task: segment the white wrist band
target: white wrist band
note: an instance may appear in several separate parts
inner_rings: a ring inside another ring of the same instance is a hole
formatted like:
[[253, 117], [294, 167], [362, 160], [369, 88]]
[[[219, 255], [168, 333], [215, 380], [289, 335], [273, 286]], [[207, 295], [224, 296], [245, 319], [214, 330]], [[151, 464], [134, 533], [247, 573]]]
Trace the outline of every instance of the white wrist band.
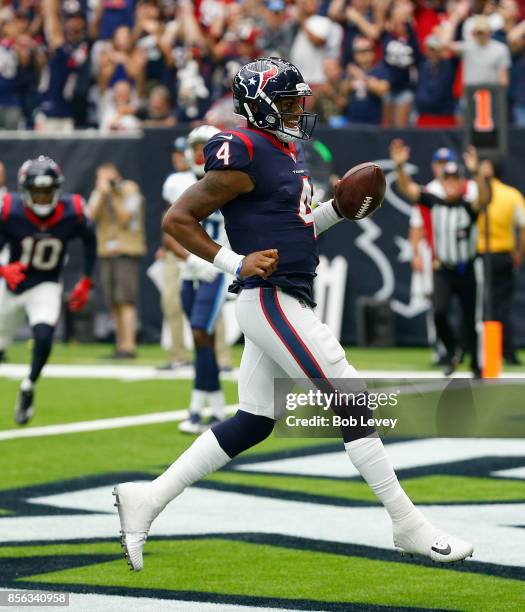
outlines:
[[236, 253], [230, 249], [223, 246], [217, 253], [213, 261], [213, 263], [216, 267], [225, 272], [234, 275], [239, 275], [244, 256]]
[[335, 210], [332, 204], [333, 200], [329, 200], [319, 204], [313, 211], [313, 215], [316, 229], [318, 234], [320, 234], [328, 229], [342, 220]]

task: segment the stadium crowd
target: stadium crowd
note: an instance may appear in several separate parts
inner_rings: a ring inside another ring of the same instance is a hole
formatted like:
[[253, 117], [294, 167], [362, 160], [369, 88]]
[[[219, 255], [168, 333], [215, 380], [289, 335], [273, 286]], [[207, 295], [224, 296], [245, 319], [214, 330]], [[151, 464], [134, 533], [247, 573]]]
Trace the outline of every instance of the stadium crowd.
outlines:
[[317, 93], [315, 106], [322, 122], [334, 127], [357, 123], [436, 126], [451, 125], [461, 121], [463, 84], [492, 83], [507, 87], [510, 112], [516, 124], [525, 126], [525, 4], [524, 0], [248, 0], [241, 2], [221, 0], [0, 0], [0, 129], [67, 130], [80, 127], [117, 131], [203, 120], [222, 126], [230, 125], [232, 107], [229, 92], [232, 77], [243, 63], [262, 55], [276, 55], [293, 61]]

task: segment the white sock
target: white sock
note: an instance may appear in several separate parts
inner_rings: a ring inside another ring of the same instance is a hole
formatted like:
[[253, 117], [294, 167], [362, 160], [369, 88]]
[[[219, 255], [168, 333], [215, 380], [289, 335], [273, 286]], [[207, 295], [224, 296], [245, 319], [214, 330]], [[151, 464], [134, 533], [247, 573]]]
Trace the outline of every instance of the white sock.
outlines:
[[211, 430], [207, 430], [195, 440], [191, 446], [163, 473], [151, 483], [152, 494], [159, 505], [165, 505], [177, 496], [188, 486], [201, 479], [205, 476], [219, 469], [231, 460], [220, 446], [215, 436]]
[[24, 378], [20, 386], [21, 391], [29, 391], [33, 389], [33, 382], [28, 378]]
[[207, 393], [208, 406], [211, 408], [212, 415], [221, 420], [224, 418], [224, 409], [225, 403], [224, 394], [222, 390]]
[[409, 517], [420, 520], [421, 514], [415, 507], [400, 485], [391, 462], [379, 437], [374, 436], [360, 439], [351, 442], [345, 443], [345, 448], [350, 459], [358, 471], [383, 504], [393, 521], [401, 521]]
[[191, 413], [201, 414], [205, 405], [206, 401], [207, 392], [201, 390], [193, 389], [191, 393], [190, 408]]

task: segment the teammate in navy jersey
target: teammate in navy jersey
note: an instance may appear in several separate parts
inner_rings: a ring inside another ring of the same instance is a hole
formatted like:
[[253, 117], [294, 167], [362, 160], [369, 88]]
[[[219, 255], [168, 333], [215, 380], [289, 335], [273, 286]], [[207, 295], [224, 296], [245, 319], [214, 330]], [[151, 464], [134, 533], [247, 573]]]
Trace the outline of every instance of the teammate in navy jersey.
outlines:
[[[314, 312], [312, 286], [318, 255], [316, 236], [341, 220], [332, 199], [311, 210], [312, 187], [299, 148], [293, 141], [310, 138], [316, 117], [304, 111], [304, 97], [313, 94], [295, 66], [278, 58], [262, 58], [244, 66], [234, 78], [233, 91], [235, 112], [247, 118], [248, 127], [219, 133], [205, 146], [206, 175], [182, 194], [163, 219], [163, 228], [189, 251], [239, 278], [233, 289], [241, 292], [236, 302], [237, 320], [246, 340], [239, 373], [239, 409], [234, 416], [203, 433], [164, 473], [150, 483], [123, 483], [114, 488], [121, 523], [122, 543], [131, 568], [137, 571], [143, 568], [143, 548], [151, 523], [164, 507], [188, 486], [227, 464], [234, 457], [268, 437], [285, 408], [274, 404], [274, 379], [279, 378], [300, 379], [307, 389], [315, 386], [359, 393], [366, 400], [366, 387], [346, 358], [345, 352], [335, 336]], [[437, 530], [412, 503], [400, 485], [376, 430], [361, 422], [358, 405], [345, 407], [357, 418], [358, 426], [341, 428], [348, 457], [387, 509], [393, 524], [394, 544], [399, 550], [422, 555], [444, 563], [471, 556], [473, 545]], [[218, 209], [223, 213], [231, 249], [213, 241], [199, 222]]]
[[0, 320], [0, 360], [26, 315], [31, 327], [34, 341], [30, 374], [22, 382], [15, 408], [15, 419], [18, 424], [26, 424], [33, 415], [34, 386], [49, 356], [52, 346], [54, 329], [60, 313], [62, 290], [60, 278], [68, 243], [71, 239], [82, 238], [84, 245], [84, 274], [71, 293], [69, 307], [71, 311], [79, 311], [86, 305], [92, 285], [91, 279], [96, 257], [96, 239], [94, 228], [85, 215], [83, 198], [76, 194], [59, 194], [64, 179], [59, 166], [49, 158], [41, 156], [37, 159], [26, 161], [18, 171], [19, 193], [5, 193], [0, 203], [0, 250], [7, 244], [9, 248], [9, 262], [0, 268]]

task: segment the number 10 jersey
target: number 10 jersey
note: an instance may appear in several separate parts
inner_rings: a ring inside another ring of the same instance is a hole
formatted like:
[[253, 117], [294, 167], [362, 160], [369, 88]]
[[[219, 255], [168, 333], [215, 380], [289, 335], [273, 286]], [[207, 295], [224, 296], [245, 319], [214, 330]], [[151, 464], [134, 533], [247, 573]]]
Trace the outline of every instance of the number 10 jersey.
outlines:
[[25, 272], [27, 278], [17, 286], [14, 293], [19, 294], [43, 282], [58, 282], [62, 270], [68, 242], [73, 239], [82, 237], [93, 230], [88, 227], [89, 223], [84, 211], [84, 205], [82, 197], [76, 194], [63, 194], [60, 199], [53, 213], [47, 218], [38, 217], [24, 204], [20, 193], [6, 193], [0, 203], [0, 251], [5, 244], [9, 244], [9, 263], [19, 261], [28, 266]]

